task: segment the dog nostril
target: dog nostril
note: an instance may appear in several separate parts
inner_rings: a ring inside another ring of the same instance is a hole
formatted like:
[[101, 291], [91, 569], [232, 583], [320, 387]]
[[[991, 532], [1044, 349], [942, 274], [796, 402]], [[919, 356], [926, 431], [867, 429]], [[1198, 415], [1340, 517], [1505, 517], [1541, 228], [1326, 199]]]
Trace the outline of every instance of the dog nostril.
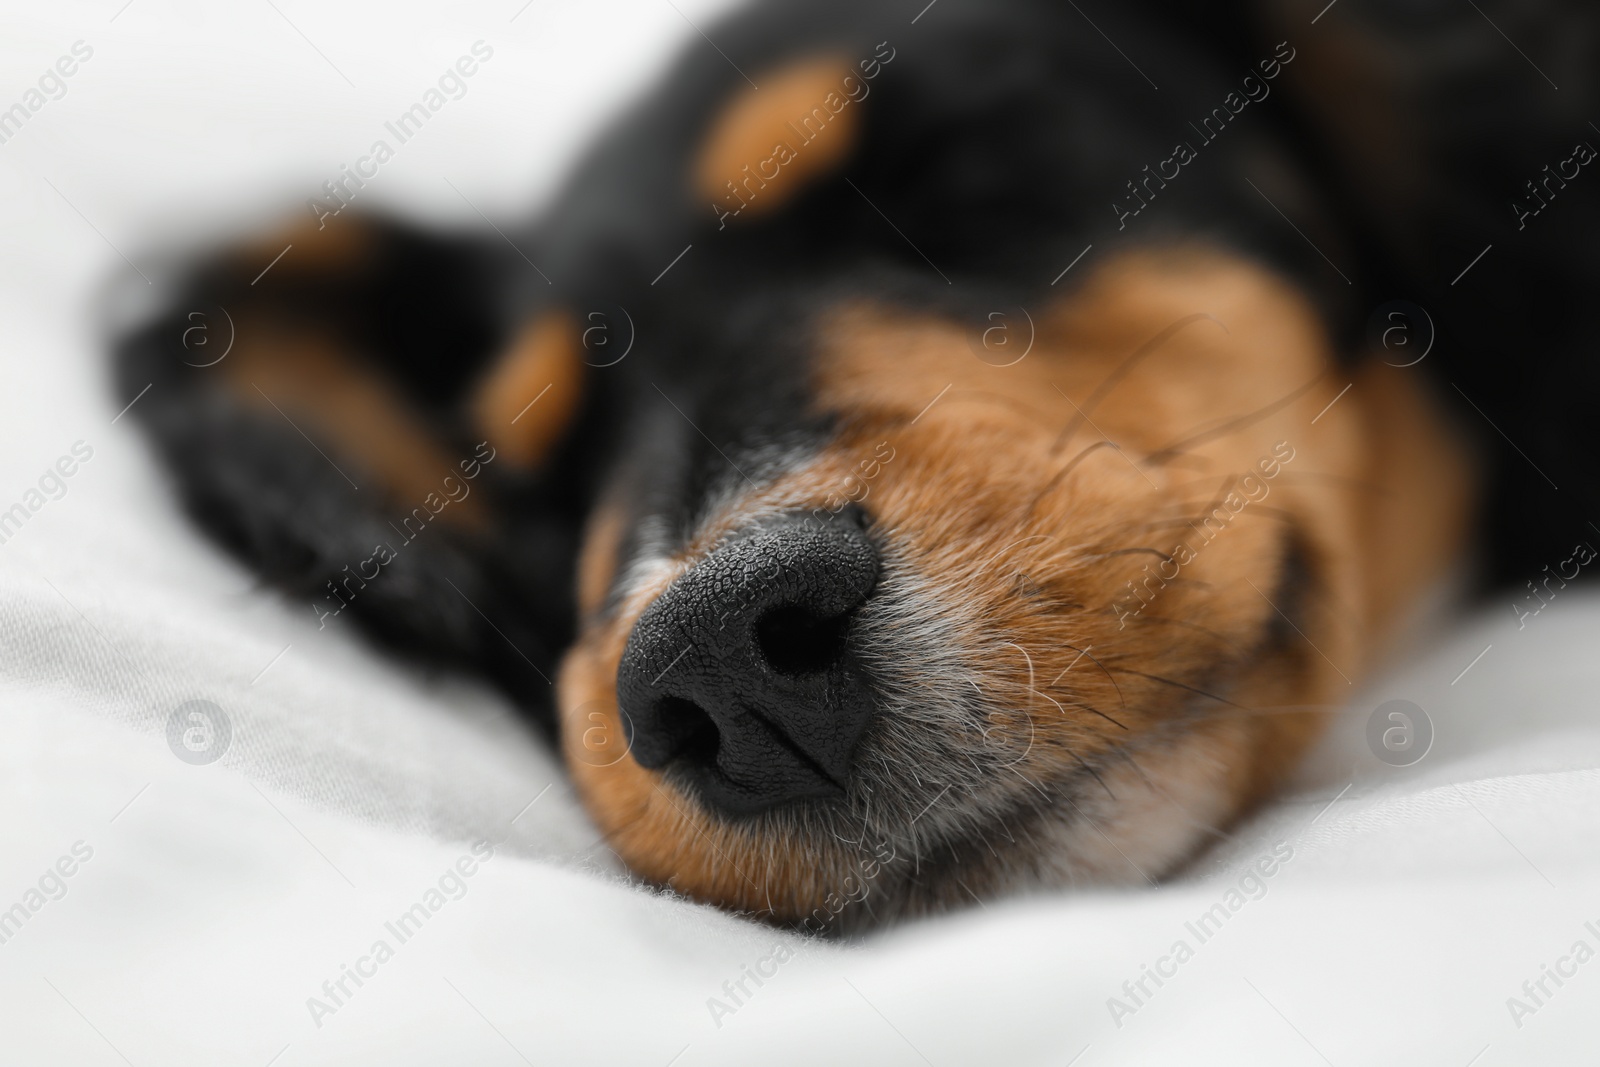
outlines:
[[844, 649], [851, 611], [823, 618], [798, 605], [785, 605], [769, 612], [758, 620], [755, 630], [760, 653], [769, 667], [778, 674], [792, 676], [817, 673], [827, 669], [840, 659]]
[[858, 612], [869, 602], [881, 571], [878, 550], [859, 522], [816, 522], [804, 516], [778, 516], [712, 550], [658, 594], [636, 621], [617, 667], [617, 699], [635, 763], [646, 769], [664, 771], [710, 810], [726, 816], [752, 815], [791, 802], [837, 799], [845, 794], [857, 745], [865, 734], [876, 708], [871, 682], [855, 651]]
[[666, 757], [672, 759], [681, 759], [694, 764], [707, 765], [714, 763], [721, 742], [720, 733], [710, 715], [694, 701], [667, 695], [654, 704], [654, 718]]

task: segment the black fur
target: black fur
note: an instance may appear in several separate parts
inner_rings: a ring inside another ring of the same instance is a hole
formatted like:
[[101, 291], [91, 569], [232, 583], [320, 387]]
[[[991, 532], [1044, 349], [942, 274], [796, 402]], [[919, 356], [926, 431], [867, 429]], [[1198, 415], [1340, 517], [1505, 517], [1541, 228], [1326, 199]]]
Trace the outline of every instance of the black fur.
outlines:
[[[1558, 92], [1470, 4], [1344, 0], [1311, 23], [1319, 4], [942, 0], [911, 21], [923, 4], [777, 1], [708, 29], [738, 70], [697, 38], [658, 91], [599, 140], [541, 222], [513, 235], [540, 273], [498, 239], [440, 239], [385, 222], [386, 252], [376, 272], [303, 286], [286, 270], [251, 288], [246, 268], [203, 267], [168, 313], [118, 345], [123, 398], [157, 383], [135, 413], [148, 427], [190, 511], [209, 532], [288, 593], [314, 599], [340, 567], [369, 553], [395, 502], [356, 493], [281, 421], [248, 413], [207, 370], [183, 366], [187, 311], [255, 299], [322, 322], [378, 361], [469, 455], [458, 400], [515, 324], [542, 305], [628, 309], [635, 347], [623, 362], [589, 372], [590, 402], [560, 456], [526, 479], [488, 476], [503, 522], [479, 540], [441, 529], [352, 605], [361, 624], [389, 647], [495, 677], [548, 724], [548, 679], [572, 630], [571, 572], [581, 524], [604, 485], [626, 503], [635, 522], [656, 517], [680, 535], [709, 495], [731, 477], [761, 478], [772, 455], [811, 447], [826, 427], [799, 419], [810, 309], [831, 293], [860, 292], [957, 318], [1055, 299], [1088, 271], [1051, 282], [1090, 243], [1094, 255], [1199, 236], [1266, 261], [1306, 290], [1346, 352], [1360, 354], [1376, 307], [1398, 298], [1424, 306], [1439, 330], [1433, 353], [1419, 366], [1480, 446], [1490, 490], [1483, 517], [1488, 581], [1521, 585], [1600, 523], [1600, 429], [1588, 413], [1600, 376], [1586, 317], [1600, 274], [1600, 167], [1588, 168], [1521, 230], [1510, 203], [1580, 139], [1600, 147], [1600, 9], [1559, 0], [1495, 6], [1496, 21], [1559, 82]], [[824, 49], [866, 59], [893, 50], [862, 104], [865, 132], [850, 162], [772, 218], [721, 225], [717, 210], [688, 192], [691, 153], [718, 106], [775, 62]], [[1294, 53], [1263, 101], [1246, 106], [1211, 143], [1196, 143], [1195, 123], [1283, 47]], [[1199, 153], [1136, 217], [1120, 217], [1129, 181], [1171, 154], [1175, 140], [1192, 142]], [[1379, 118], [1403, 134], [1375, 157]]]

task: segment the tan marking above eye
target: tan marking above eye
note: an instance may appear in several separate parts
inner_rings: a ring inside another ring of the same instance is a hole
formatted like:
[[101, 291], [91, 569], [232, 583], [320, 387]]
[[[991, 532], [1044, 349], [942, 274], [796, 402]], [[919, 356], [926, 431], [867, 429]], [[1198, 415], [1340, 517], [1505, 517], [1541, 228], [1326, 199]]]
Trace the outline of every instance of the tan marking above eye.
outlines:
[[[374, 228], [356, 219], [339, 225], [320, 227], [309, 221], [298, 220], [267, 236], [250, 239], [233, 250], [229, 255], [237, 268], [248, 276], [272, 278], [290, 275], [327, 275], [348, 273], [369, 268], [381, 248]], [[270, 264], [274, 273], [256, 274]]]
[[470, 405], [474, 425], [511, 466], [525, 469], [538, 466], [565, 433], [579, 407], [583, 393], [582, 349], [576, 321], [564, 310], [545, 313], [524, 326], [476, 389]]
[[859, 138], [861, 102], [851, 98], [844, 83], [855, 71], [848, 59], [838, 56], [810, 56], [759, 76], [759, 89], [747, 87], [727, 103], [709, 127], [693, 165], [692, 188], [696, 195], [706, 197], [719, 212], [758, 217], [777, 209], [818, 178], [841, 167]]

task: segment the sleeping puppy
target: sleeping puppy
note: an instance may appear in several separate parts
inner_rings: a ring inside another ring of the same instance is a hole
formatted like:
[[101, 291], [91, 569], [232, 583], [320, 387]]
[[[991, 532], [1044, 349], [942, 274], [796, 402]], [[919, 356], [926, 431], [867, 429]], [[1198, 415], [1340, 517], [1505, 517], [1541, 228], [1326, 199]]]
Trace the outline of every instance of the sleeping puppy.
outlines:
[[[1176, 870], [1281, 782], [1423, 593], [1475, 542], [1489, 583], [1520, 585], [1565, 556], [1598, 515], [1594, 420], [1581, 417], [1600, 370], [1578, 316], [1597, 279], [1592, 115], [1598, 10], [1551, 0], [1502, 14], [1498, 28], [1559, 70], [1558, 93], [1469, 5], [1135, 3], [1087, 7], [1021, 0], [817, 4], [780, 0], [727, 19], [691, 46], [660, 88], [607, 132], [538, 221], [491, 234], [437, 234], [344, 211], [358, 176], [326, 189], [290, 231], [234, 247], [196, 268], [169, 310], [119, 344], [119, 387], [143, 421], [194, 519], [327, 627], [353, 624], [398, 654], [491, 677], [557, 738], [582, 798], [613, 849], [648, 882], [772, 920], [838, 930], [1036, 887], [1147, 883]], [[231, 324], [231, 347], [195, 336], [196, 315]]]

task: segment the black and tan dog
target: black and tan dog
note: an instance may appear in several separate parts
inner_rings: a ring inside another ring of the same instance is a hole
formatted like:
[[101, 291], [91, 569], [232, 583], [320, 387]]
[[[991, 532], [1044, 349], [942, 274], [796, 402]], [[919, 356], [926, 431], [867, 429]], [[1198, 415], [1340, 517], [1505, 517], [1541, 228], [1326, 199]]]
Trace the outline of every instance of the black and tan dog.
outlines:
[[[613, 848], [639, 875], [694, 897], [778, 919], [844, 927], [1028, 887], [1141, 882], [1175, 870], [1283, 778], [1410, 607], [1474, 536], [1501, 587], [1543, 577], [1600, 518], [1593, 331], [1582, 318], [1600, 275], [1596, 9], [1582, 4], [1231, 3], [776, 2], [708, 29], [653, 97], [610, 130], [538, 223], [502, 234], [437, 236], [312, 205], [316, 221], [203, 264], [167, 313], [121, 343], [119, 385], [149, 429], [191, 513], [210, 533], [331, 626], [353, 622], [399, 653], [492, 676], [559, 738], [579, 790]], [[193, 315], [227, 312], [235, 337], [220, 360], [192, 343]]]

